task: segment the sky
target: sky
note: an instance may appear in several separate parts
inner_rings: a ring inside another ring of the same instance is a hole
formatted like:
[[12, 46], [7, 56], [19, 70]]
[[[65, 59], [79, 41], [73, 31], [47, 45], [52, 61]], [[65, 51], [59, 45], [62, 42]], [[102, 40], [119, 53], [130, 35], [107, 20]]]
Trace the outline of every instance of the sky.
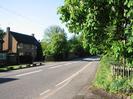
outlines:
[[50, 26], [54, 25], [58, 25], [63, 28], [65, 29], [65, 30], [68, 34], [68, 38], [72, 35], [70, 34], [69, 34], [67, 29], [63, 23], [59, 20], [59, 15], [57, 15], [57, 8], [62, 5], [63, 5], [64, 1], [65, 0], [0, 0], [0, 27], [4, 30], [6, 30], [7, 27], [10, 27], [10, 30], [13, 31], [29, 35], [34, 34], [35, 34], [35, 36], [38, 40], [42, 40], [43, 36], [44, 38], [44, 33], [45, 29], [49, 27]]

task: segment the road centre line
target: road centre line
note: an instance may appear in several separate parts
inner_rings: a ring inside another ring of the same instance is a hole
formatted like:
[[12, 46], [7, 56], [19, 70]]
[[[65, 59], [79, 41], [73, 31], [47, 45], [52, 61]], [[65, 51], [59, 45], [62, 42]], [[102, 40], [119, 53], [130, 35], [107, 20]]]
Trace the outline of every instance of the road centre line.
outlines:
[[45, 91], [40, 94], [41, 95], [43, 95], [51, 91], [50, 89], [49, 89]]
[[[16, 75], [18, 77], [29, 75], [35, 73], [41, 72], [43, 70], [41, 69], [38, 70], [26, 73], [24, 73]], [[67, 65], [69, 65], [77, 62], [72, 62], [70, 63], [58, 65], [51, 67], [48, 68], [51, 69], [61, 67]]]
[[77, 62], [71, 62], [73, 63], [69, 63], [60, 65], [54, 66], [52, 68], [52, 66], [48, 68], [51, 69], [62, 67], [66, 65], [68, 65], [76, 63]]
[[86, 65], [81, 69], [66, 79], [57, 84], [56, 86], [59, 86], [65, 82], [66, 82], [73, 79], [75, 77], [84, 70], [93, 62], [91, 62]]
[[58, 64], [47, 64], [47, 66], [43, 66], [46, 68], [56, 66], [65, 64], [65, 62]]
[[[59, 83], [55, 87], [59, 87], [56, 89], [53, 90], [53, 91], [50, 92], [50, 93], [47, 92], [49, 94], [47, 94], [43, 97], [43, 99], [47, 99], [49, 96], [54, 95], [57, 92], [66, 86], [71, 82], [72, 79], [78, 75], [80, 73], [87, 68], [89, 65], [92, 64], [92, 62], [89, 63], [86, 65], [81, 69], [72, 75], [74, 74], [63, 81]], [[64, 84], [63, 83], [64, 83]], [[62, 85], [63, 84], [63, 85]], [[61, 86], [60, 86], [61, 85]]]
[[24, 76], [36, 73], [43, 71], [41, 68], [40, 70], [38, 70], [34, 71], [21, 74], [15, 75], [18, 77]]
[[52, 91], [50, 91], [52, 92], [47, 94], [42, 98], [45, 99], [46, 99], [50, 96], [54, 94], [59, 91], [59, 90], [63, 88], [67, 85], [68, 85], [70, 81], [67, 82], [61, 86], [56, 89]]

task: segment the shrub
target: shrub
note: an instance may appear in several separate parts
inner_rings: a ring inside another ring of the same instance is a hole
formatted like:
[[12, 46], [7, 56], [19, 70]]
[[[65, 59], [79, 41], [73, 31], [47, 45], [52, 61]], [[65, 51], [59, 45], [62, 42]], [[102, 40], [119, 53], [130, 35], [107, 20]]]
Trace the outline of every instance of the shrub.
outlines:
[[112, 78], [110, 64], [109, 62], [111, 61], [107, 59], [110, 59], [106, 57], [108, 56], [103, 56], [100, 62], [100, 66], [97, 72], [95, 82], [95, 86], [100, 87], [98, 88], [102, 88], [106, 90], [109, 90], [109, 86], [112, 80]]
[[103, 56], [100, 62], [100, 66], [97, 72], [96, 77], [94, 82], [94, 86], [97, 86], [95, 87], [101, 88], [109, 92], [114, 93], [123, 93], [127, 95], [131, 95], [133, 92], [133, 77], [128, 78], [126, 77], [116, 76], [118, 77], [113, 76], [111, 72], [111, 66], [112, 62], [115, 63], [116, 63], [114, 59], [113, 61], [113, 57], [108, 57], [110, 56], [106, 55], [104, 56]]
[[7, 68], [0, 68], [0, 71], [7, 71], [9, 69]]

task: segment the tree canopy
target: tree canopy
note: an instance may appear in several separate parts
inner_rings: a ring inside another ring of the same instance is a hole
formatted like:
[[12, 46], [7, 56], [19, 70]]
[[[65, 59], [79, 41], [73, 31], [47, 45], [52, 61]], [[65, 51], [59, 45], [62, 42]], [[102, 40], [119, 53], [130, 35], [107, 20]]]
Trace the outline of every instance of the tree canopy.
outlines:
[[132, 53], [133, 53], [133, 27], [133, 1], [131, 0], [83, 0], [65, 0], [63, 6], [59, 7], [58, 12], [59, 15], [60, 13], [60, 20], [65, 23], [69, 30], [70, 31], [74, 33], [82, 33], [83, 37], [83, 47], [88, 50], [92, 53], [101, 53], [106, 54], [108, 53], [114, 56], [116, 60], [119, 60], [119, 62], [123, 62], [123, 58], [127, 59], [127, 63], [133, 63], [132, 59], [133, 59]]
[[85, 52], [85, 51], [82, 44], [82, 35], [75, 35], [70, 39], [68, 41], [69, 52], [75, 54], [77, 56], [82, 57], [86, 55], [84, 54], [87, 54], [86, 56], [89, 55]]
[[64, 30], [65, 29], [63, 29], [58, 26], [52, 26], [48, 28], [47, 28], [44, 33], [45, 35], [44, 34], [44, 39], [42, 41], [42, 46], [44, 50], [44, 53], [46, 56], [51, 55], [55, 58], [53, 59], [60, 59], [58, 60], [65, 58], [67, 53], [67, 39], [66, 34]]

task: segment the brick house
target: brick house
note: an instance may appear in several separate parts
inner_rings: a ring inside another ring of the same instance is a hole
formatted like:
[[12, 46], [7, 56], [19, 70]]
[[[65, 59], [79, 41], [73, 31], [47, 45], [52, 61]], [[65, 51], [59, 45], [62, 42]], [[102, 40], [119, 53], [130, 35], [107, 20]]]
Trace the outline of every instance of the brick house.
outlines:
[[11, 31], [10, 30], [9, 26], [6, 31], [6, 33], [3, 39], [4, 43], [3, 41], [3, 47], [2, 47], [3, 49], [2, 50], [7, 53], [8, 57], [7, 58], [7, 63], [10, 64], [28, 63], [32, 63], [33, 61], [38, 60], [38, 58], [39, 56], [41, 60], [42, 55], [41, 53], [40, 42], [36, 40], [36, 39], [33, 34], [32, 36], [19, 33]]

